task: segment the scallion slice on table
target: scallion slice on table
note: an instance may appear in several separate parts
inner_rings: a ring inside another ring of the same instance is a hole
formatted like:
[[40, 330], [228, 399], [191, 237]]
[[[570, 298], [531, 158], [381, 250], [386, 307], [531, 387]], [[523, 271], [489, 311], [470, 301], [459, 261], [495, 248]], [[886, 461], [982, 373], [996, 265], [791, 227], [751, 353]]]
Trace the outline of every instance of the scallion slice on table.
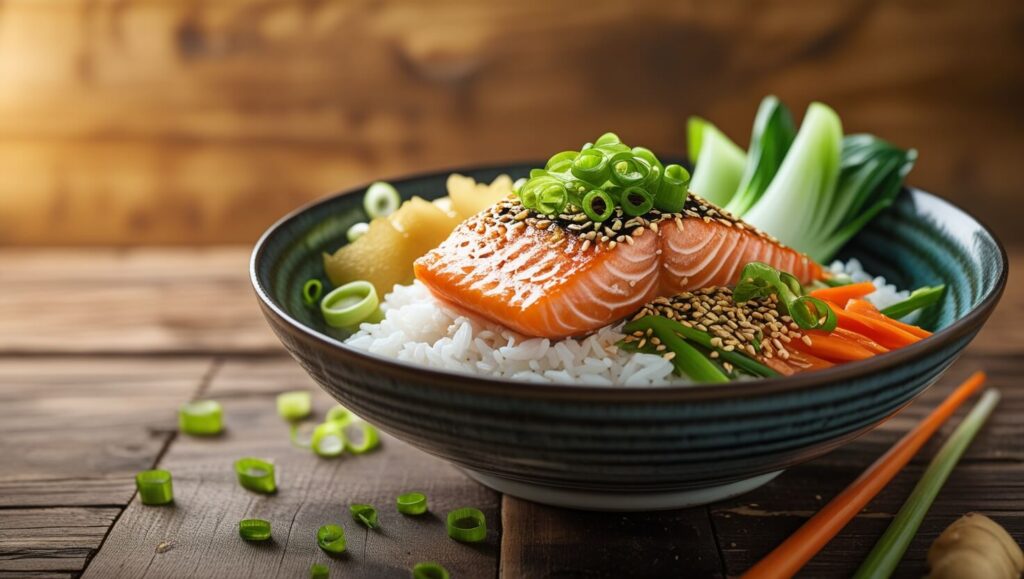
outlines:
[[250, 457], [246, 457], [235, 462], [235, 470], [240, 484], [245, 488], [252, 491], [265, 494], [270, 494], [276, 492], [276, 479], [275, 466], [266, 460]]
[[945, 289], [945, 285], [937, 285], [939, 286], [925, 287], [914, 290], [907, 299], [903, 300], [881, 310], [881, 313], [888, 317], [898, 320], [917, 310], [928, 307], [936, 303], [940, 300]]
[[310, 568], [310, 579], [329, 579], [329, 569], [326, 565], [322, 564], [312, 564]]
[[311, 412], [311, 394], [307, 391], [292, 391], [279, 394], [276, 399], [278, 413], [281, 417], [290, 422], [296, 422], [308, 416]]
[[467, 543], [480, 542], [486, 539], [487, 531], [486, 518], [480, 510], [470, 507], [466, 507], [450, 511], [447, 516], [446, 525], [449, 537], [458, 541]]
[[375, 529], [379, 527], [378, 516], [376, 509], [372, 505], [366, 504], [354, 504], [350, 506], [350, 512], [356, 521], [371, 529]]
[[308, 307], [312, 307], [316, 305], [322, 297], [323, 291], [323, 283], [318, 279], [313, 278], [306, 281], [303, 287], [302, 295], [304, 304]]
[[341, 455], [344, 451], [346, 443], [343, 428], [340, 424], [333, 422], [326, 422], [317, 426], [314, 430], [311, 439], [311, 447], [316, 455], [327, 458], [334, 457]]
[[369, 230], [369, 224], [365, 222], [358, 222], [349, 227], [346, 232], [346, 238], [350, 243], [355, 241], [365, 235]]
[[345, 551], [347, 547], [344, 529], [340, 525], [328, 524], [320, 527], [316, 534], [318, 546], [327, 553], [334, 554], [339, 554]]
[[396, 505], [398, 512], [408, 515], [420, 515], [428, 511], [427, 498], [423, 493], [417, 492], [410, 492], [398, 496], [396, 499]]
[[344, 439], [345, 448], [354, 454], [362, 454], [374, 449], [379, 445], [379, 435], [377, 429], [369, 423], [362, 421], [354, 421], [343, 426], [345, 432]]
[[380, 217], [385, 217], [395, 212], [401, 204], [401, 199], [399, 194], [393, 186], [385, 182], [375, 182], [369, 186], [364, 196], [364, 208], [368, 216], [372, 219]]
[[321, 312], [328, 325], [341, 328], [354, 327], [365, 321], [370, 321], [379, 315], [379, 298], [373, 285], [369, 282], [361, 280], [348, 283], [331, 291], [321, 301]]
[[437, 563], [433, 562], [422, 562], [414, 565], [412, 572], [413, 579], [450, 579], [450, 574], [444, 567]]
[[945, 423], [962, 403], [983, 386], [986, 378], [984, 372], [977, 372], [965, 381], [932, 412], [862, 473], [859, 477], [782, 543], [745, 573], [744, 579], [784, 578], [793, 576], [880, 492], [910, 460], [940, 426]]
[[355, 417], [348, 409], [340, 405], [336, 405], [328, 411], [325, 418], [325, 422], [338, 423], [343, 426], [353, 421]]
[[937, 453], [906, 501], [855, 575], [857, 579], [874, 578], [886, 578], [892, 575], [940, 490], [963, 454], [1000, 400], [999, 391], [990, 389], [986, 392]]
[[270, 522], [262, 519], [244, 519], [239, 522], [239, 533], [242, 538], [247, 541], [264, 541], [270, 539], [271, 535], [271, 526]]
[[139, 472], [136, 476], [136, 480], [137, 488], [141, 502], [145, 505], [164, 505], [173, 502], [173, 491], [171, 474], [168, 470], [153, 469]]
[[223, 430], [222, 417], [222, 407], [218, 402], [210, 400], [202, 400], [185, 403], [179, 408], [179, 430], [189, 435], [206, 436], [219, 434]]
[[294, 422], [289, 425], [289, 436], [291, 444], [297, 448], [310, 450], [312, 446], [312, 434], [315, 427], [311, 423], [305, 422]]

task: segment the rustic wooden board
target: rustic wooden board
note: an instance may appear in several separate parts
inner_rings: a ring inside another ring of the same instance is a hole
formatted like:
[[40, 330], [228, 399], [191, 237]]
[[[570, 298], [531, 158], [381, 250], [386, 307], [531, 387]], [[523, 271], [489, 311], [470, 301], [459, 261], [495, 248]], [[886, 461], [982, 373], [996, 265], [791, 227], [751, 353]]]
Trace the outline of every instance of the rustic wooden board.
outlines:
[[71, 251], [67, 250], [0, 251], [0, 283], [5, 297], [0, 302], [0, 354], [35, 353], [116, 354], [135, 353], [140, 354], [181, 353], [208, 354], [221, 352], [278, 353], [281, 347], [261, 316], [248, 277], [249, 247], [237, 247], [228, 249]]
[[51, 508], [47, 509], [0, 509], [0, 572], [20, 575], [24, 572], [73, 572], [82, 570], [89, 555], [97, 549], [120, 510], [119, 508]]
[[741, 144], [746, 144], [758, 100], [774, 92], [790, 103], [798, 117], [811, 99], [835, 105], [848, 132], [870, 131], [922, 153], [910, 182], [969, 203], [1010, 237], [1022, 239], [1016, 216], [1002, 209], [1024, 188], [1024, 176], [1016, 167], [1022, 112], [1020, 1], [992, 0], [985, 11], [959, 0], [930, 1], [925, 19], [914, 1], [870, 3], [771, 2], [751, 6], [743, 1], [592, 3], [584, 13], [541, 0], [500, 3], [441, 0], [426, 9], [416, 0], [368, 3], [237, 0], [202, 4], [149, 0], [113, 2], [7, 0], [0, 8], [0, 238], [4, 243], [97, 244], [251, 242], [264, 226], [300, 202], [358, 182], [431, 168], [543, 157], [616, 129], [630, 141], [676, 155], [683, 153], [685, 118], [694, 113], [712, 119]]
[[[302, 577], [313, 562], [328, 563], [335, 574], [351, 577], [408, 577], [411, 565], [423, 560], [438, 560], [458, 577], [496, 576], [501, 528], [499, 496], [478, 485], [453, 468], [385, 435], [380, 450], [363, 456], [326, 460], [289, 445], [287, 425], [276, 415], [273, 393], [296, 388], [315, 390], [316, 409], [322, 413], [330, 406], [328, 399], [290, 359], [228, 361], [213, 379], [207, 395], [223, 402], [228, 431], [217, 439], [178, 438], [159, 464], [173, 473], [176, 502], [172, 508], [145, 507], [134, 500], [115, 526], [108, 541], [86, 571], [85, 577], [159, 577], [177, 575], [233, 577], [267, 576]], [[247, 455], [273, 459], [279, 470], [279, 493], [269, 497], [253, 494], [238, 485], [232, 467], [233, 460]], [[486, 513], [490, 532], [487, 542], [472, 547], [448, 539], [442, 519], [447, 511], [462, 506], [476, 506]], [[329, 523], [342, 524], [347, 531], [348, 556], [332, 560], [318, 550], [314, 537], [317, 527]], [[237, 521], [251, 516], [271, 520], [275, 539], [268, 545], [250, 545], [238, 538]], [[419, 489], [428, 495], [431, 515], [412, 519], [396, 513], [393, 504], [398, 493]], [[353, 522], [346, 508], [355, 501], [377, 505], [383, 526], [370, 533]]]

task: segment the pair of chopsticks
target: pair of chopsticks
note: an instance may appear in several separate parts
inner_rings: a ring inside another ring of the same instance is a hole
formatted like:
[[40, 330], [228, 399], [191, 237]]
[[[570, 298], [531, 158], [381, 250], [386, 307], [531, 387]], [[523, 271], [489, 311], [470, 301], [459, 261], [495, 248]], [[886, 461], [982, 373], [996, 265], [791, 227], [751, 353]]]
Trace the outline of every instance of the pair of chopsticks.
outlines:
[[[853, 482], [786, 540], [744, 574], [743, 579], [785, 578], [794, 575], [867, 505], [900, 471], [936, 431], [963, 403], [983, 386], [987, 375], [978, 371], [960, 385], [943, 403], [869, 467]], [[986, 392], [936, 456], [901, 510], [858, 572], [856, 577], [888, 577], [899, 562], [928, 509], [956, 463], [999, 400], [999, 392], [993, 389]]]

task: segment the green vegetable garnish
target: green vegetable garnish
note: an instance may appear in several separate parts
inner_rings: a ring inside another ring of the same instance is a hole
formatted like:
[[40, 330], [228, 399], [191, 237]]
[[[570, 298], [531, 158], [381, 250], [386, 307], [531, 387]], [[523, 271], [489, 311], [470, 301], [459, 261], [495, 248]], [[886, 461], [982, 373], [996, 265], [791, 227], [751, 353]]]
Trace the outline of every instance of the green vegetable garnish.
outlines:
[[737, 304], [756, 298], [766, 298], [774, 294], [778, 296], [780, 304], [798, 326], [803, 329], [816, 329], [830, 332], [836, 328], [838, 320], [834, 311], [822, 300], [809, 296], [805, 296], [799, 281], [789, 273], [779, 271], [766, 264], [759, 262], [751, 262], [745, 266], [741, 273], [739, 281], [733, 291], [733, 296]]
[[412, 515], [419, 515], [427, 512], [427, 498], [423, 493], [417, 492], [410, 492], [398, 496], [396, 500], [396, 506], [398, 511], [403, 514]]
[[345, 432], [344, 439], [345, 448], [354, 454], [362, 454], [374, 449], [379, 445], [379, 435], [377, 429], [370, 424], [364, 421], [356, 421], [347, 423], [342, 426]]
[[173, 496], [172, 479], [170, 471], [164, 470], [146, 470], [139, 472], [136, 476], [136, 482], [140, 500], [145, 505], [163, 505], [173, 502]]
[[323, 290], [323, 283], [318, 279], [310, 279], [303, 285], [302, 295], [303, 301], [307, 307], [311, 307], [317, 304], [322, 296]]
[[325, 418], [325, 422], [339, 423], [343, 426], [354, 420], [355, 416], [346, 407], [337, 404], [328, 411]]
[[344, 529], [340, 525], [328, 524], [320, 527], [317, 532], [316, 536], [318, 546], [327, 553], [334, 554], [340, 554], [346, 550], [346, 542]]
[[691, 117], [688, 122], [689, 160], [695, 167], [689, 189], [698, 195], [719, 206], [723, 206], [729, 202], [740, 183], [746, 162], [746, 153], [709, 122], [698, 117]]
[[333, 327], [354, 327], [365, 321], [371, 321], [380, 319], [379, 300], [375, 288], [370, 282], [360, 280], [348, 283], [333, 290], [324, 297], [320, 305], [322, 314], [327, 324]]
[[349, 227], [346, 232], [346, 237], [349, 242], [354, 242], [369, 231], [369, 224], [364, 222], [358, 222]]
[[1000, 395], [997, 390], [990, 389], [985, 393], [935, 456], [908, 498], [857, 572], [854, 577], [859, 579], [891, 576], [901, 559], [933, 502], [955, 466], [999, 401]]
[[[680, 335], [685, 339], [708, 349], [717, 351], [721, 359], [754, 376], [769, 377], [779, 376], [777, 372], [755, 360], [741, 353], [737, 350], [729, 351], [713, 346], [711, 334], [698, 329], [686, 326], [674, 320], [659, 316], [646, 316], [625, 325], [623, 331], [628, 334], [638, 331], [655, 330], [660, 337], [660, 332], [673, 332]], [[623, 343], [619, 345], [627, 345]]]
[[641, 187], [635, 186], [625, 188], [621, 193], [620, 198], [620, 205], [624, 213], [629, 216], [637, 216], [645, 214], [653, 208], [654, 204], [654, 197]]
[[401, 197], [395, 188], [391, 185], [385, 182], [375, 182], [369, 186], [365, 194], [363, 202], [366, 214], [372, 219], [380, 217], [385, 217], [395, 212], [401, 204]]
[[449, 537], [458, 541], [467, 543], [480, 542], [486, 539], [487, 532], [486, 519], [483, 513], [475, 508], [467, 507], [448, 512], [446, 526]]
[[279, 394], [276, 399], [278, 414], [287, 421], [294, 422], [302, 419], [308, 416], [311, 412], [311, 394], [306, 391], [295, 391]]
[[937, 285], [939, 286], [925, 287], [914, 290], [908, 298], [881, 310], [881, 313], [891, 318], [899, 319], [917, 310], [925, 308], [935, 304], [940, 300], [945, 289], [945, 285]]
[[270, 494], [276, 492], [275, 466], [271, 463], [258, 458], [246, 457], [235, 462], [235, 469], [240, 484], [245, 488], [252, 491], [265, 494]]
[[271, 525], [269, 521], [258, 519], [244, 519], [239, 522], [239, 533], [242, 538], [247, 541], [264, 541], [270, 539], [271, 535]]
[[201, 436], [216, 435], [222, 431], [222, 408], [218, 402], [210, 400], [203, 400], [184, 403], [179, 410], [179, 430], [187, 434]]
[[587, 193], [582, 200], [582, 209], [589, 219], [596, 223], [600, 223], [608, 219], [613, 215], [615, 206], [614, 202], [608, 193], [598, 188]]
[[672, 321], [667, 318], [656, 316], [646, 316], [627, 325], [629, 331], [645, 330], [650, 329], [668, 349], [674, 354], [671, 361], [677, 373], [699, 382], [718, 383], [728, 382], [729, 378], [717, 365], [713, 363], [702, 353], [677, 335]]
[[736, 191], [724, 209], [736, 215], [742, 215], [757, 203], [774, 178], [792, 144], [796, 134], [796, 129], [789, 109], [774, 96], [768, 96], [762, 100], [755, 119], [744, 172]]
[[423, 562], [415, 565], [412, 571], [413, 575], [413, 579], [450, 579], [450, 574], [445, 568], [437, 563], [431, 562]]
[[320, 564], [313, 564], [310, 568], [310, 579], [329, 579], [329, 569], [326, 565]]
[[350, 511], [354, 519], [368, 528], [375, 529], [379, 527], [378, 516], [376, 509], [372, 505], [366, 504], [354, 504], [350, 506]]
[[318, 456], [325, 457], [335, 457], [341, 455], [345, 448], [346, 443], [342, 425], [336, 422], [326, 422], [317, 426], [314, 430], [311, 439], [311, 448]]

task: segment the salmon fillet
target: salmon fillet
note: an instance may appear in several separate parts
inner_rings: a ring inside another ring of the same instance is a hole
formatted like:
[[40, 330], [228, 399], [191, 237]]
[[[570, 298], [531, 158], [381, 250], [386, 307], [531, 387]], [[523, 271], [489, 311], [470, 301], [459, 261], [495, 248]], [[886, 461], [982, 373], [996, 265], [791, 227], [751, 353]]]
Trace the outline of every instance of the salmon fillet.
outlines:
[[616, 215], [596, 227], [582, 213], [566, 213], [554, 219], [525, 210], [513, 197], [461, 223], [441, 245], [414, 262], [415, 274], [438, 298], [526, 335], [555, 339], [586, 334], [625, 317], [653, 298], [704, 287], [734, 285], [744, 265], [757, 260], [795, 275], [804, 284], [821, 277], [822, 269], [807, 257], [691, 194], [682, 212], [675, 214], [652, 212], [642, 217], [627, 217], [616, 208]]

